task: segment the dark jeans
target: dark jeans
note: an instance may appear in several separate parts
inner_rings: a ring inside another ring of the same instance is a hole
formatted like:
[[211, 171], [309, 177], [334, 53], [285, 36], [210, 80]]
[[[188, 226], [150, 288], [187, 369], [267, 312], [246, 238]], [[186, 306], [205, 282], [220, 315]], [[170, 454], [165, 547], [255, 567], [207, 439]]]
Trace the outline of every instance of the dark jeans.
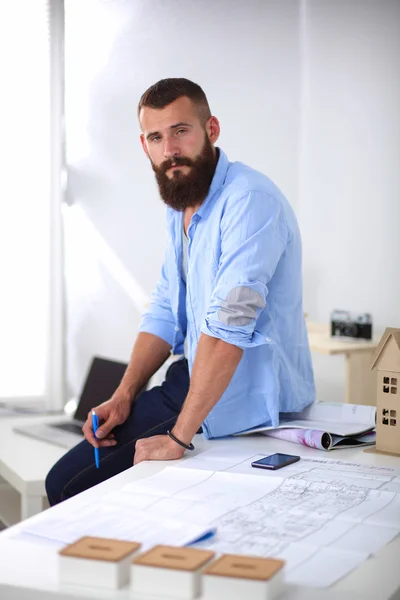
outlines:
[[189, 389], [189, 378], [188, 367], [186, 359], [182, 359], [173, 363], [168, 370], [163, 384], [141, 394], [133, 405], [131, 413], [126, 422], [114, 429], [117, 446], [100, 448], [100, 469], [95, 468], [93, 447], [85, 440], [73, 448], [56, 463], [48, 474], [45, 482], [47, 495], [51, 506], [71, 497], [131, 467], [133, 463], [135, 444], [137, 439], [165, 433], [173, 427], [179, 414]]

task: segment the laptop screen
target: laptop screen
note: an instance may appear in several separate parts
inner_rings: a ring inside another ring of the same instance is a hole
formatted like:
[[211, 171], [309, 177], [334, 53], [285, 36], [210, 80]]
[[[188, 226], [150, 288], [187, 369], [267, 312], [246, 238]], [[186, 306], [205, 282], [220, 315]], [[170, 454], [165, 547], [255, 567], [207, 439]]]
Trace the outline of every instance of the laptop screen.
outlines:
[[74, 417], [76, 419], [80, 421], [85, 421], [90, 410], [94, 407], [109, 399], [115, 391], [119, 384], [127, 367], [127, 364], [114, 361], [98, 357], [94, 357], [86, 379]]

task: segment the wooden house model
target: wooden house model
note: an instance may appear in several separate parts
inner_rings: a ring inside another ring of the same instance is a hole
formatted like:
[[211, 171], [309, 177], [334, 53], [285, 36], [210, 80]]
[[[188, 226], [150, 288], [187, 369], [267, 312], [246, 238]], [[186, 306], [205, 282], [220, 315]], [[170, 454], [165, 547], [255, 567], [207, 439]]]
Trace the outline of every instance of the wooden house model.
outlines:
[[394, 328], [387, 328], [384, 333], [374, 354], [371, 369], [377, 368], [377, 395], [376, 404], [377, 408], [376, 437], [376, 450], [400, 455], [400, 329]]

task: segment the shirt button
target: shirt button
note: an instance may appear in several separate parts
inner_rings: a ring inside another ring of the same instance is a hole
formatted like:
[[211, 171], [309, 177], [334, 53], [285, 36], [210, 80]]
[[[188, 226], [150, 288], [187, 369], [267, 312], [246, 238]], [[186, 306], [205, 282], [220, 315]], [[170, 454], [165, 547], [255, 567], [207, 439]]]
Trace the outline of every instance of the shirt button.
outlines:
[[176, 326], [174, 329], [176, 333], [177, 332], [179, 331], [179, 327]]
[[264, 339], [268, 342], [271, 342], [271, 338], [267, 337]]

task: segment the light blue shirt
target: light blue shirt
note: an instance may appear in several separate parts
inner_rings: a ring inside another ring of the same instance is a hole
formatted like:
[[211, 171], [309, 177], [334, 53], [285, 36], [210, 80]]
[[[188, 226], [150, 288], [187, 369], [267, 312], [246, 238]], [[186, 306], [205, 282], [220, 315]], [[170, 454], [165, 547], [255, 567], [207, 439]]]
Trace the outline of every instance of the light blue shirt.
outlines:
[[207, 197], [192, 218], [188, 231], [187, 282], [182, 279], [182, 241], [183, 213], [167, 208], [168, 242], [161, 274], [147, 312], [142, 317], [140, 331], [154, 334], [171, 344], [173, 354], [182, 354], [185, 336], [187, 340], [189, 373], [192, 369], [200, 334], [206, 334], [244, 349], [241, 360], [226, 390], [203, 423], [203, 434], [208, 438], [224, 436], [264, 425], [279, 425], [279, 413], [300, 411], [315, 400], [314, 378], [302, 302], [301, 243], [299, 230], [293, 210], [279, 189], [264, 175], [239, 162], [231, 163], [221, 149], [219, 159]]

